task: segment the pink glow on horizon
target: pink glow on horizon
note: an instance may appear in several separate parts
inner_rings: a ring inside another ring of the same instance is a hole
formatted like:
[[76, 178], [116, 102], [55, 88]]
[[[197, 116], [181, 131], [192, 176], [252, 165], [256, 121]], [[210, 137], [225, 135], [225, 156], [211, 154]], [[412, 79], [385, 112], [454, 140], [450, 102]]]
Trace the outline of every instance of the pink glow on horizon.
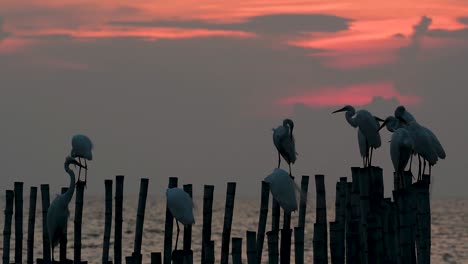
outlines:
[[352, 85], [343, 87], [327, 87], [303, 93], [303, 94], [287, 97], [280, 100], [278, 104], [285, 105], [303, 104], [310, 107], [328, 107], [352, 104], [350, 105], [362, 106], [371, 103], [374, 97], [381, 97], [387, 100], [395, 98], [402, 104], [409, 105], [415, 105], [421, 103], [422, 99], [418, 96], [414, 95], [405, 95], [396, 90], [393, 84], [384, 82], [379, 83], [373, 83]]

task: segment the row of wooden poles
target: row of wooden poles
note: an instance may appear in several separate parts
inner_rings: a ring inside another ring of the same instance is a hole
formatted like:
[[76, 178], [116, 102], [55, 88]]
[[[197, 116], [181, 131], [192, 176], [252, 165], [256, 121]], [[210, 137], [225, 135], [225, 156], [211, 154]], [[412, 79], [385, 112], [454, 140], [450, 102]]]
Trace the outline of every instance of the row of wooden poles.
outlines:
[[[383, 184], [382, 169], [375, 167], [369, 168], [352, 168], [352, 182], [347, 182], [347, 177], [342, 177], [336, 186], [335, 221], [329, 223], [331, 263], [430, 263], [430, 229], [429, 178], [425, 175], [422, 182], [411, 184], [411, 173], [404, 173], [408, 188], [393, 190], [394, 202], [389, 198], [383, 198]], [[261, 264], [265, 234], [267, 238], [268, 254], [268, 263], [290, 264], [291, 257], [292, 235], [294, 239], [294, 258], [296, 264], [304, 264], [304, 234], [309, 176], [302, 176], [298, 224], [291, 230], [291, 214], [283, 212], [283, 225], [280, 229], [280, 216], [281, 212], [279, 204], [273, 199], [271, 209], [272, 223], [269, 232], [266, 226], [269, 207], [269, 183], [262, 182], [258, 227], [256, 231], [246, 230], [247, 263], [252, 264]], [[102, 263], [122, 264], [122, 237], [124, 176], [115, 176], [114, 255], [113, 262], [109, 260], [109, 253], [113, 208], [112, 204], [113, 180], [105, 180], [105, 223], [103, 241]], [[10, 262], [10, 242], [13, 207], [15, 216], [15, 263], [22, 263], [23, 227], [23, 182], [15, 182], [13, 190], [6, 190], [6, 199], [3, 250], [3, 264]], [[324, 175], [315, 175], [316, 195], [316, 220], [313, 233], [313, 263], [328, 263], [328, 227]], [[151, 252], [151, 263], [193, 263], [192, 238], [191, 226], [184, 227], [183, 238], [183, 250], [173, 251], [173, 218], [170, 211], [166, 208], [164, 247], [163, 252]], [[220, 264], [228, 264], [230, 250], [233, 264], [242, 263], [242, 237], [231, 237], [236, 187], [236, 182], [227, 182], [223, 230], [222, 235]], [[204, 185], [201, 263], [211, 264], [215, 262], [215, 242], [211, 238], [214, 185]], [[74, 253], [73, 260], [67, 259], [67, 236], [63, 237], [60, 242], [60, 263], [88, 263], [81, 260], [81, 237], [84, 188], [84, 184], [79, 182], [76, 187], [74, 230]], [[126, 263], [142, 263], [141, 247], [149, 179], [141, 179], [135, 231], [134, 249], [132, 255], [125, 258]], [[37, 259], [37, 263], [51, 263], [51, 257], [46, 218], [50, 202], [48, 185], [44, 183], [41, 187], [42, 204], [43, 254], [42, 259]], [[26, 264], [34, 264], [34, 234], [37, 187], [31, 187], [30, 192]], [[168, 188], [178, 187], [178, 179], [170, 176]], [[192, 184], [185, 184], [182, 188], [192, 197]], [[62, 187], [62, 194], [68, 189]]]

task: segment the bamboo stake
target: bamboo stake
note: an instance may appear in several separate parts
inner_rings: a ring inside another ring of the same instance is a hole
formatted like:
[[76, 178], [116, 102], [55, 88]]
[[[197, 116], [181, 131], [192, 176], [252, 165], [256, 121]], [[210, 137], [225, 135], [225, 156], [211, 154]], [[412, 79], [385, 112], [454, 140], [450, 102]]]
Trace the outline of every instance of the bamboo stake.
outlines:
[[269, 258], [269, 264], [278, 264], [278, 259], [279, 255], [278, 248], [278, 230], [267, 231], [268, 246]]
[[203, 206], [203, 216], [202, 239], [202, 250], [201, 257], [202, 263], [209, 261], [205, 258], [206, 254], [206, 246], [211, 240], [211, 234], [212, 212], [213, 200], [214, 186], [212, 185], [205, 185], [204, 187]]
[[105, 187], [105, 224], [103, 242], [103, 249], [102, 262], [106, 264], [109, 260], [109, 252], [110, 240], [112, 221], [112, 195], [113, 181], [108, 179], [104, 181]]
[[[171, 260], [172, 251], [172, 247], [173, 225], [173, 216], [170, 211], [166, 202], [166, 210], [165, 227], [164, 248], [164, 254], [163, 263], [166, 264], [170, 264]], [[176, 188], [178, 184], [178, 178], [176, 177], [170, 177], [169, 180], [168, 188]]]
[[37, 191], [37, 187], [30, 187], [29, 211], [28, 224], [28, 228], [27, 249], [27, 264], [33, 264], [34, 262], [34, 242], [35, 220], [36, 209]]
[[238, 237], [233, 237], [232, 240], [232, 263], [235, 264], [242, 264], [242, 238]]
[[328, 263], [328, 256], [327, 251], [328, 246], [327, 239], [327, 226], [326, 203], [325, 192], [324, 175], [315, 175], [316, 189], [316, 222], [314, 225], [313, 246], [314, 256], [314, 263]]
[[256, 240], [256, 232], [252, 231], [248, 231], [246, 232], [247, 246], [247, 254], [248, 264], [255, 264], [257, 263], [257, 259]]
[[295, 256], [295, 264], [304, 264], [304, 231], [303, 227], [295, 227], [294, 230]]
[[309, 180], [309, 176], [305, 175], [303, 175], [301, 181], [301, 192], [300, 199], [299, 210], [298, 227], [303, 229], [304, 231], [305, 225], [306, 212], [307, 204], [307, 199]]
[[115, 206], [114, 229], [114, 264], [122, 264], [122, 234], [123, 212], [123, 197], [124, 179], [123, 175], [116, 176]]
[[[68, 237], [67, 239], [68, 220], [66, 224], [65, 223], [64, 235], [61, 236], [60, 240], [60, 244], [59, 259], [61, 263], [66, 263], [67, 261], [67, 256], [66, 256]], [[61, 192], [61, 194], [64, 194], [68, 189], [68, 187], [62, 187]]]
[[288, 264], [290, 263], [291, 243], [291, 238], [292, 232], [290, 227], [291, 225], [291, 213], [289, 212], [284, 211], [283, 216], [283, 227], [281, 231], [280, 252], [280, 263], [283, 264]]
[[207, 243], [206, 248], [206, 252], [205, 257], [206, 261], [202, 263], [204, 264], [214, 264], [215, 260], [214, 243], [214, 242], [215, 241], [211, 240]]
[[15, 213], [14, 211], [15, 217], [15, 263], [22, 263], [23, 236], [23, 182], [14, 182], [15, 202]]
[[[187, 252], [191, 250], [192, 236], [192, 226], [190, 225], [186, 226], [184, 226], [184, 230], [183, 249]], [[188, 193], [191, 198], [192, 198], [192, 184], [185, 184], [187, 185], [183, 185], [183, 187], [184, 191]]]
[[162, 264], [162, 259], [161, 252], [152, 252], [151, 255], [151, 264]]
[[277, 230], [279, 230], [280, 214], [280, 206], [279, 204], [273, 196], [272, 198], [272, 231]]
[[257, 238], [256, 243], [257, 257], [257, 263], [261, 263], [264, 239], [265, 235], [267, 218], [268, 214], [269, 200], [269, 185], [266, 181], [262, 181], [261, 190], [261, 200], [260, 209]]
[[227, 185], [226, 199], [225, 210], [223, 230], [222, 234], [221, 257], [221, 264], [228, 264], [229, 251], [229, 247], [231, 231], [231, 227], [232, 223], [234, 206], [236, 186], [236, 182], [228, 182]]
[[85, 183], [80, 181], [78, 181], [76, 185], [75, 208], [74, 231], [74, 263], [81, 263], [81, 243], [82, 223], [82, 215], [84, 199], [84, 191]]
[[4, 214], [5, 214], [5, 218], [3, 234], [3, 263], [5, 264], [9, 264], [10, 260], [10, 249], [11, 227], [13, 213], [14, 197], [14, 191], [12, 190], [6, 190], [6, 195], [5, 193], [6, 199], [6, 204]]
[[42, 220], [43, 226], [42, 230], [43, 234], [43, 257], [42, 261], [49, 263], [51, 260], [50, 241], [48, 236], [47, 219], [47, 214], [50, 203], [49, 189], [49, 185], [47, 184], [41, 184], [41, 188], [42, 210]]

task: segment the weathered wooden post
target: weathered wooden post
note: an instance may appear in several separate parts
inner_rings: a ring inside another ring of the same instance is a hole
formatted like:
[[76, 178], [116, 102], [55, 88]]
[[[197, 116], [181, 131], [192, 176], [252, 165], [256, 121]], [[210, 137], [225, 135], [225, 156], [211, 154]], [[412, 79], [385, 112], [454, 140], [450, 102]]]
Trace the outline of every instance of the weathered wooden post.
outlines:
[[412, 257], [412, 253], [411, 242], [412, 240], [410, 227], [409, 204], [410, 194], [408, 188], [393, 191], [394, 199], [397, 204], [398, 217], [399, 223], [399, 251], [400, 263], [411, 263]]
[[74, 231], [74, 263], [82, 263], [81, 260], [81, 241], [82, 221], [82, 215], [84, 199], [84, 191], [85, 183], [80, 181], [78, 181], [76, 185], [75, 208]]
[[161, 252], [152, 252], [151, 255], [151, 264], [162, 264], [162, 259]]
[[267, 232], [268, 245], [269, 259], [269, 264], [278, 264], [279, 251], [278, 250], [278, 238], [279, 230], [273, 230]]
[[279, 230], [280, 214], [280, 206], [279, 204], [273, 196], [272, 198], [272, 231], [277, 230]]
[[[173, 225], [173, 216], [170, 211], [167, 205], [167, 200], [166, 202], [166, 207], [165, 226], [164, 247], [163, 263], [166, 264], [171, 264], [172, 248]], [[169, 188], [176, 188], [178, 184], [178, 178], [176, 177], [169, 177], [168, 189]]]
[[302, 227], [295, 227], [294, 230], [295, 256], [295, 264], [304, 264], [304, 228]]
[[10, 264], [10, 245], [11, 229], [12, 217], [13, 213], [14, 195], [14, 191], [12, 190], [6, 190], [6, 204], [4, 214], [5, 214], [5, 218], [3, 234], [3, 264]]
[[124, 178], [123, 174], [116, 176], [115, 206], [114, 229], [114, 260], [113, 260], [115, 264], [122, 264], [122, 234], [123, 212], [123, 198]]
[[331, 221], [333, 222], [329, 222], [330, 238], [330, 249], [331, 263], [336, 264], [334, 263], [339, 263], [339, 251], [338, 246], [339, 240], [338, 235], [339, 237], [339, 223], [335, 221]]
[[109, 263], [109, 255], [110, 237], [111, 233], [112, 217], [112, 195], [113, 181], [109, 179], [108, 179], [104, 181], [105, 187], [105, 223], [103, 241], [103, 248], [102, 263], [104, 264]]
[[393, 217], [391, 213], [392, 202], [390, 198], [385, 198], [384, 201], [382, 215], [382, 224], [383, 246], [383, 259], [384, 263], [388, 263], [392, 264], [395, 263], [395, 258], [396, 254], [394, 240]]
[[280, 263], [283, 264], [288, 264], [290, 263], [291, 243], [291, 237], [292, 233], [291, 226], [291, 212], [288, 212], [284, 211], [283, 214], [283, 227], [281, 231], [280, 250]]
[[[68, 220], [65, 226], [65, 235], [60, 238], [60, 246], [59, 257], [60, 263], [73, 263], [73, 261], [67, 259], [67, 243], [68, 241], [67, 236], [67, 232]], [[61, 192], [61, 194], [64, 194], [68, 189], [68, 187], [62, 187]]]
[[327, 214], [324, 178], [324, 175], [315, 175], [316, 189], [316, 223], [314, 224], [313, 245], [314, 259], [314, 263], [328, 263], [328, 255], [327, 251], [328, 245], [327, 240]]
[[28, 227], [27, 248], [27, 264], [33, 264], [34, 262], [34, 242], [35, 220], [36, 209], [37, 191], [37, 187], [30, 187], [29, 211], [28, 222]]
[[347, 254], [346, 261], [348, 263], [359, 263], [360, 259], [360, 249], [359, 247], [361, 238], [360, 235], [360, 209], [359, 205], [360, 201], [360, 192], [359, 185], [360, 167], [351, 167], [352, 177], [352, 183], [348, 185], [347, 193], [349, 198], [348, 202], [348, 210], [347, 215], [349, 215], [349, 220], [347, 228], [346, 243], [347, 244], [346, 249]]
[[15, 217], [15, 263], [22, 263], [23, 235], [23, 182], [14, 182], [14, 188], [15, 196], [14, 194], [15, 206], [15, 213], [14, 211]]
[[[344, 263], [345, 257], [344, 258], [345, 248], [345, 241], [344, 237], [345, 233], [346, 207], [346, 199], [347, 177], [341, 177], [339, 182], [336, 183], [336, 189], [335, 212], [335, 221], [330, 223], [330, 246], [332, 261], [332, 263]], [[332, 230], [332, 227], [334, 233], [332, 237]], [[333, 247], [331, 246], [333, 243]]]
[[137, 264], [141, 264], [142, 260], [141, 248], [144, 222], [146, 204], [147, 196], [148, 189], [149, 179], [145, 178], [142, 178], [140, 184], [140, 188], [138, 205], [137, 214], [135, 234], [134, 248], [134, 252], [132, 253], [133, 263]]
[[367, 218], [368, 238], [368, 263], [374, 263], [378, 264], [380, 263], [384, 263], [383, 254], [383, 246], [382, 239], [383, 241], [382, 232], [382, 227], [380, 222], [380, 218], [374, 213], [370, 213]]
[[257, 257], [257, 263], [261, 263], [264, 239], [266, 230], [266, 225], [268, 213], [269, 199], [269, 183], [262, 181], [261, 190], [261, 197], [260, 212], [259, 217], [258, 230], [256, 242]]
[[235, 264], [242, 264], [242, 238], [238, 237], [232, 237], [232, 263]]
[[247, 256], [248, 264], [255, 264], [257, 263], [257, 259], [256, 240], [256, 232], [252, 231], [248, 231], [246, 232], [247, 246]]
[[430, 194], [429, 190], [430, 182], [430, 175], [423, 175], [423, 179], [421, 182], [415, 183], [416, 194], [417, 208], [418, 236], [419, 238], [417, 242], [418, 254], [418, 262], [423, 264], [430, 263], [431, 247], [431, 224], [430, 201]]
[[[183, 247], [184, 251], [191, 251], [192, 235], [192, 226], [190, 225], [186, 226], [184, 226], [184, 230]], [[182, 186], [184, 187], [183, 188], [186, 193], [188, 193], [191, 198], [193, 197], [192, 190], [192, 184], [186, 184]]]
[[205, 264], [214, 264], [215, 260], [215, 253], [214, 248], [215, 244], [213, 240], [210, 240], [206, 245], [205, 258], [205, 262], [202, 263]]
[[234, 206], [236, 186], [236, 182], [228, 182], [227, 185], [226, 199], [225, 210], [223, 230], [222, 234], [221, 257], [221, 264], [227, 264], [229, 255], [229, 247], [231, 231], [231, 227], [232, 223]]
[[211, 234], [212, 212], [213, 200], [214, 186], [212, 185], [205, 185], [204, 187], [203, 206], [203, 216], [202, 239], [202, 248], [201, 257], [202, 263], [204, 263], [208, 261], [205, 257], [206, 257], [206, 246], [211, 240]]
[[367, 264], [368, 247], [367, 244], [367, 216], [370, 210], [370, 205], [369, 196], [371, 177], [371, 168], [359, 168], [359, 182], [360, 200], [359, 204], [360, 210], [360, 257], [362, 264]]
[[47, 219], [47, 214], [50, 203], [49, 185], [47, 184], [41, 184], [41, 188], [42, 210], [42, 220], [43, 228], [42, 226], [43, 238], [43, 259], [38, 261], [42, 261], [48, 264], [51, 260], [50, 241], [48, 236]]

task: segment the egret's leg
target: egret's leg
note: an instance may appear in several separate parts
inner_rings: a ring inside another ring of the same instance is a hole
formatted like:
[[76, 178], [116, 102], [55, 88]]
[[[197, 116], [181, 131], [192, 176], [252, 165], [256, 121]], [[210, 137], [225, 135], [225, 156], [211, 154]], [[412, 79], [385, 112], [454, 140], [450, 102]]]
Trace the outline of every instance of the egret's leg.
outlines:
[[409, 166], [409, 170], [411, 173], [412, 161], [413, 153], [411, 151], [410, 157]]
[[426, 161], [424, 158], [423, 165], [423, 171], [421, 177], [420, 181], [421, 179], [422, 181], [422, 175], [424, 175], [426, 167]]
[[292, 176], [291, 163], [288, 163], [289, 167], [290, 176], [293, 180], [295, 178]]
[[429, 164], [429, 176], [431, 176], [431, 171], [432, 165]]
[[419, 166], [418, 173], [418, 180], [419, 180], [421, 173], [421, 157], [418, 153]]
[[176, 241], [175, 250], [177, 250], [178, 239], [179, 237], [180, 230], [178, 222], [178, 220], [176, 220], [177, 228], [177, 232]]
[[369, 167], [371, 167], [372, 162], [373, 148], [372, 146], [370, 149], [370, 156]]
[[366, 165], [365, 156], [362, 157], [363, 161], [363, 167], [367, 166]]
[[278, 168], [280, 168], [281, 159], [279, 150], [278, 152]]
[[84, 159], [85, 165], [85, 178], [84, 183], [85, 181], [85, 185], [86, 187], [87, 176], [88, 166], [87, 168], [87, 163], [86, 159]]
[[[79, 166], [79, 174], [77, 182], [80, 181], [81, 170], [81, 166]], [[81, 165], [81, 159], [82, 158], [78, 157], [79, 162]]]

